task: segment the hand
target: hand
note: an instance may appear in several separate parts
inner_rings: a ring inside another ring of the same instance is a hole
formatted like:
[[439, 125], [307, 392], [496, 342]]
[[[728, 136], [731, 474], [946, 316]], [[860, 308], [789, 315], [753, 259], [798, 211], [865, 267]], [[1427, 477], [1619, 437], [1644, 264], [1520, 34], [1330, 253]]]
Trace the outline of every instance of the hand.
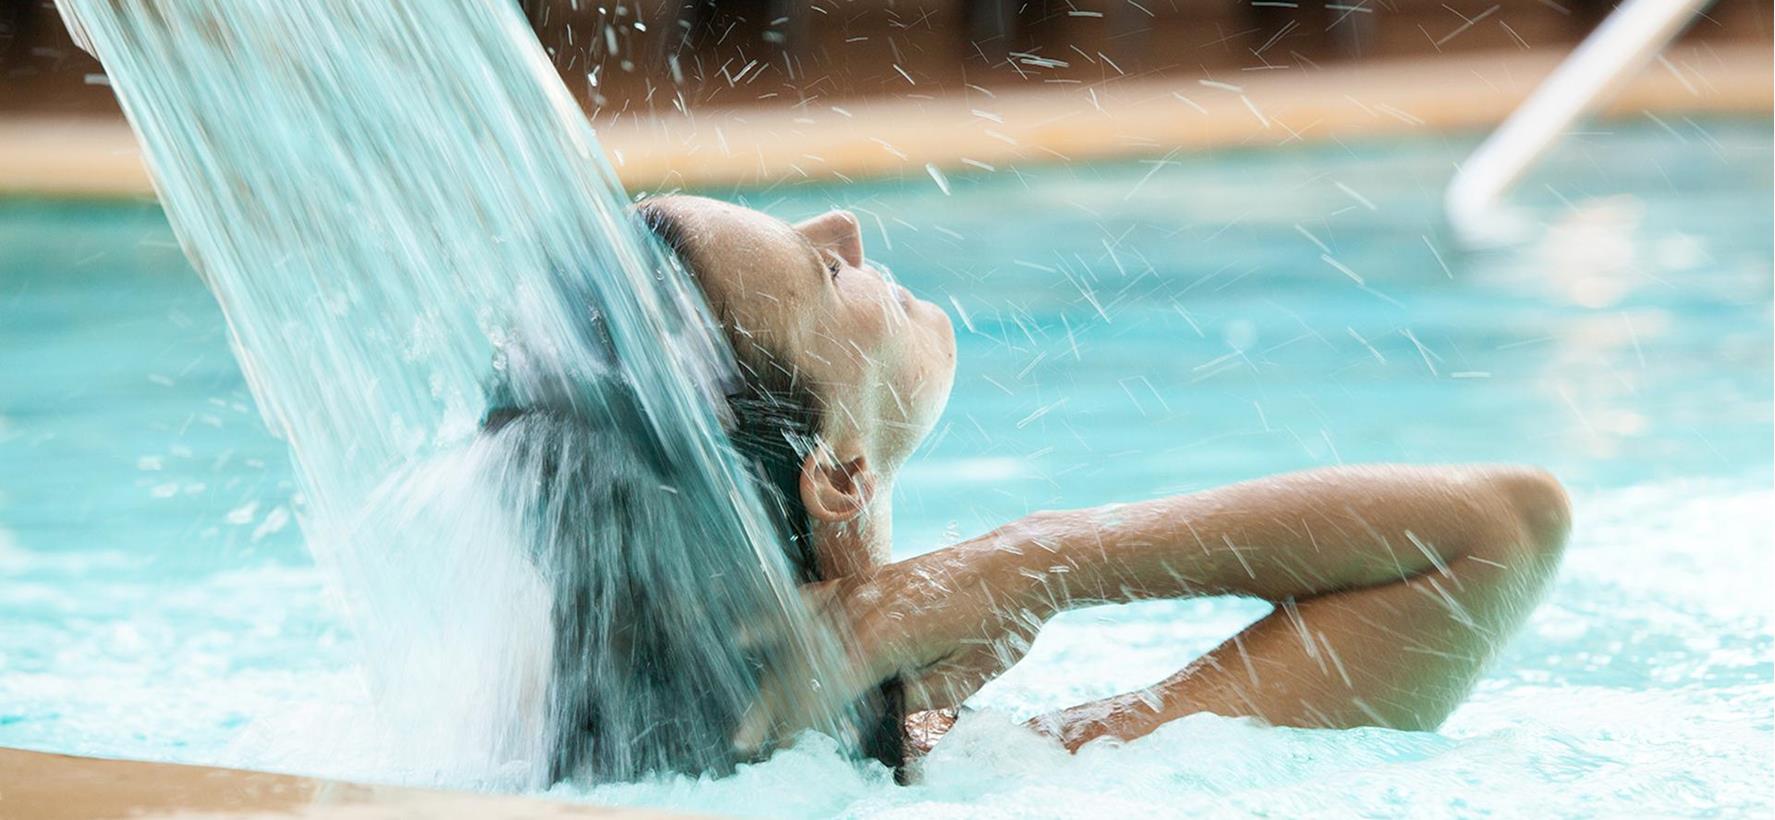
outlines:
[[1076, 752], [1085, 745], [1102, 737], [1125, 739], [1142, 736], [1168, 719], [1162, 701], [1154, 694], [1144, 689], [1040, 715], [1025, 722], [1026, 727], [1057, 740], [1070, 752]]
[[735, 747], [750, 753], [814, 724], [821, 715], [851, 703], [884, 680], [899, 675], [905, 682], [907, 712], [955, 707], [1023, 657], [1037, 632], [1054, 610], [1041, 602], [1031, 578], [1015, 570], [1016, 550], [1006, 548], [1003, 535], [994, 535], [858, 574], [808, 585], [802, 589], [810, 611], [833, 628], [843, 644], [848, 662], [843, 676], [812, 684], [801, 664], [788, 660], [765, 671], [758, 698], [735, 733]]

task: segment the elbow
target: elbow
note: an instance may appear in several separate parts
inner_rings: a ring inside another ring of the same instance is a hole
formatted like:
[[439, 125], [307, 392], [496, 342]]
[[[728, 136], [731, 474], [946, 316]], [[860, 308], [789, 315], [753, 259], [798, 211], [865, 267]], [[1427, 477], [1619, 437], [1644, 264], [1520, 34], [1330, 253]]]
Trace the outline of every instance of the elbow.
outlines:
[[1496, 469], [1487, 478], [1505, 510], [1505, 514], [1515, 534], [1516, 547], [1543, 567], [1550, 569], [1557, 565], [1566, 545], [1572, 525], [1572, 514], [1570, 498], [1564, 487], [1551, 473], [1539, 468], [1514, 466]]

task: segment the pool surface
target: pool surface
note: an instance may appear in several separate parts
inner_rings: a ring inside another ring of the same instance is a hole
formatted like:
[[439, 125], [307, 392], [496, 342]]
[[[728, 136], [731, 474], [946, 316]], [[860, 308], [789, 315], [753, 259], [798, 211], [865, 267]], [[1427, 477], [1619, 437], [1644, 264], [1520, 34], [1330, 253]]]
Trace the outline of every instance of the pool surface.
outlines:
[[[975, 699], [981, 709], [938, 747], [922, 785], [898, 789], [882, 770], [845, 764], [818, 737], [719, 783], [681, 779], [557, 792], [575, 798], [771, 816], [1176, 813], [1618, 815], [1770, 812], [1775, 642], [1767, 599], [1772, 547], [1771, 123], [1669, 118], [1593, 125], [1523, 183], [1515, 199], [1549, 229], [1524, 247], [1470, 256], [1451, 248], [1438, 226], [1440, 189], [1472, 136], [948, 175], [948, 193], [929, 179], [740, 191], [748, 203], [794, 219], [840, 204], [862, 215], [869, 254], [957, 319], [961, 366], [945, 423], [900, 479], [897, 551], [910, 556], [1035, 510], [1172, 494], [1281, 471], [1360, 461], [1526, 461], [1553, 469], [1574, 491], [1578, 527], [1553, 594], [1440, 733], [1287, 730], [1201, 715], [1124, 746], [1094, 746], [1071, 758], [1013, 727], [1016, 719], [1162, 679], [1266, 609], [1232, 600], [1166, 602], [1072, 613], [1048, 628], [1026, 661]], [[0, 202], [0, 746], [426, 783], [431, 775], [379, 766], [355, 639], [302, 546], [286, 451], [265, 432], [228, 350], [220, 315], [153, 206]]]

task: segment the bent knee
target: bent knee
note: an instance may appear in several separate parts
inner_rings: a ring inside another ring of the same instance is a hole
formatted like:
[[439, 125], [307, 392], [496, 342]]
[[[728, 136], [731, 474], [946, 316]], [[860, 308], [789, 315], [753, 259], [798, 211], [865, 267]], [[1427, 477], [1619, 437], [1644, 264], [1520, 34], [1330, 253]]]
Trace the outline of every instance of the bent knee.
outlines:
[[1556, 565], [1568, 539], [1572, 524], [1571, 502], [1565, 488], [1552, 474], [1540, 468], [1521, 466], [1496, 468], [1488, 477], [1504, 506], [1516, 535], [1514, 548], [1527, 554], [1550, 569]]

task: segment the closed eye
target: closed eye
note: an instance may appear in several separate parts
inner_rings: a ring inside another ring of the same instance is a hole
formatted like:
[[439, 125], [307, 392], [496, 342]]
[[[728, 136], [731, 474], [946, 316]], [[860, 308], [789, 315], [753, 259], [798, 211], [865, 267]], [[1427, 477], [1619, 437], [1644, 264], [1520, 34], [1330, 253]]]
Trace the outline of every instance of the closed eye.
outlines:
[[804, 235], [798, 231], [791, 229], [791, 234], [800, 245], [813, 257], [817, 264], [823, 266], [828, 275], [829, 281], [835, 283], [839, 272], [842, 266], [842, 260], [835, 254], [827, 250], [817, 247]]

